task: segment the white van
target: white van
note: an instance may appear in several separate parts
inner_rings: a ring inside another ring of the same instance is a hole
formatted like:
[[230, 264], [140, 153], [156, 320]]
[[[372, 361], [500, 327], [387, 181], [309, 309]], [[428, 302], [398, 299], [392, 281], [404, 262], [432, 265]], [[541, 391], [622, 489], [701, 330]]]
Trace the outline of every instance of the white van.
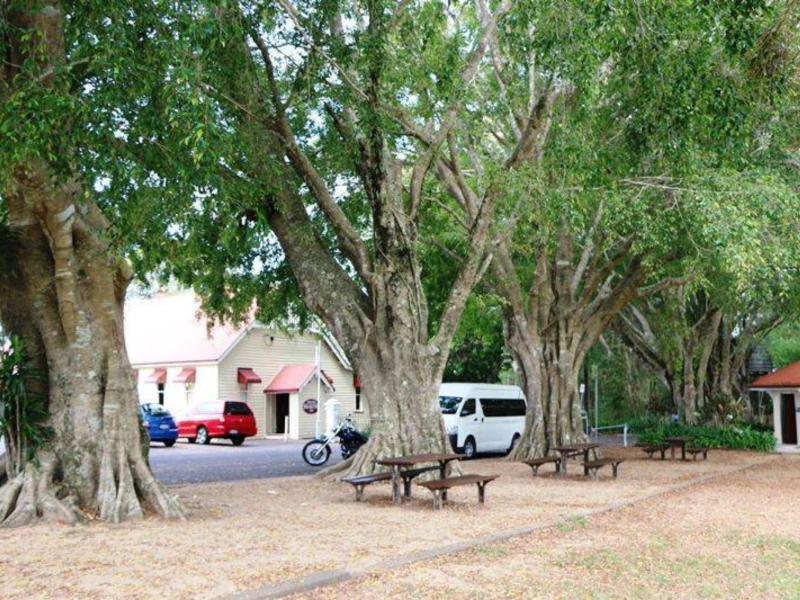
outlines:
[[457, 383], [443, 383], [440, 388], [440, 406], [444, 423], [452, 445], [455, 450], [471, 457], [477, 452], [504, 452], [511, 449], [523, 432], [525, 423], [526, 401], [522, 390], [516, 386], [485, 384]]

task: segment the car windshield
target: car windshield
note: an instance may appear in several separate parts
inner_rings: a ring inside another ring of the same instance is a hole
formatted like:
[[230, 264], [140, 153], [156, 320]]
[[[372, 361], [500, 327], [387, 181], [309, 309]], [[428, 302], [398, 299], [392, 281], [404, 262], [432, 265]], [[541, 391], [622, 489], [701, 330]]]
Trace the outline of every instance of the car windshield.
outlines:
[[456, 414], [457, 409], [462, 400], [462, 397], [448, 396], [440, 396], [439, 401], [442, 414]]
[[170, 412], [163, 407], [159, 405], [152, 405], [145, 405], [144, 410], [148, 415], [156, 417], [163, 417], [170, 416]]
[[247, 404], [243, 402], [227, 402], [225, 406], [225, 414], [232, 415], [240, 415], [244, 416], [252, 414]]

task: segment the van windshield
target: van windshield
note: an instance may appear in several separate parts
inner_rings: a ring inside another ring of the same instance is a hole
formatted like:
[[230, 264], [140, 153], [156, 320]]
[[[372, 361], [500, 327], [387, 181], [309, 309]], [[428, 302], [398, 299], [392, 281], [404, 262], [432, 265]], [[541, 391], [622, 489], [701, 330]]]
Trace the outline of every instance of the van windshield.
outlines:
[[460, 404], [462, 400], [462, 397], [448, 396], [440, 396], [439, 401], [441, 409], [441, 414], [456, 414], [457, 409]]

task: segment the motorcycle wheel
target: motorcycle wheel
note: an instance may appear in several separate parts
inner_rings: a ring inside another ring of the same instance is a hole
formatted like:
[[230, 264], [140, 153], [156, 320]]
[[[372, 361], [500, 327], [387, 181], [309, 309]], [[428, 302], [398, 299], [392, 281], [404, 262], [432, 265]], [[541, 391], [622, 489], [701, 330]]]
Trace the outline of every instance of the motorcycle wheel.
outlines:
[[325, 445], [325, 443], [319, 440], [312, 440], [305, 445], [302, 453], [304, 461], [311, 466], [323, 466], [328, 460], [331, 453], [330, 447]]

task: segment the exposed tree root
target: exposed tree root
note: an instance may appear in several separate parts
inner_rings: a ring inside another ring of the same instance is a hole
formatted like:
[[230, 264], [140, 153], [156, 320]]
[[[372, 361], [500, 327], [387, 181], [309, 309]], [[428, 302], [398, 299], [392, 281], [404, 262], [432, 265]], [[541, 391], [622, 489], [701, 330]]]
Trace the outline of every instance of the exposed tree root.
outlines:
[[[117, 523], [127, 519], [141, 519], [147, 511], [151, 511], [163, 518], [183, 519], [187, 516], [184, 508], [153, 476], [142, 457], [135, 453], [130, 457], [121, 445], [116, 445], [115, 460], [111, 460], [111, 452], [104, 454], [98, 489], [96, 515], [102, 520]], [[31, 462], [27, 464], [23, 471], [0, 488], [0, 524], [4, 527], [17, 527], [39, 522], [59, 522], [73, 525], [86, 517], [71, 496], [59, 497], [59, 485], [54, 479], [56, 460], [52, 455], [39, 456], [38, 464]]]
[[51, 456], [44, 456], [39, 459], [39, 465], [28, 463], [24, 470], [0, 489], [0, 522], [5, 527], [14, 527], [27, 525], [36, 522], [60, 522], [72, 525], [81, 519], [82, 515], [70, 497], [59, 499], [56, 494], [53, 476], [55, 468], [55, 459]]
[[330, 481], [340, 481], [344, 478], [359, 475], [365, 475], [387, 470], [374, 462], [378, 457], [380, 435], [373, 435], [354, 455], [340, 463], [324, 469], [317, 474], [316, 477], [322, 479]]
[[144, 459], [138, 452], [138, 446], [134, 448], [132, 454], [123, 444], [108, 444], [102, 458], [97, 496], [98, 515], [101, 520], [117, 523], [126, 520], [143, 518], [146, 510], [151, 511], [163, 518], [178, 519], [186, 519], [186, 511], [174, 497], [154, 477]]

